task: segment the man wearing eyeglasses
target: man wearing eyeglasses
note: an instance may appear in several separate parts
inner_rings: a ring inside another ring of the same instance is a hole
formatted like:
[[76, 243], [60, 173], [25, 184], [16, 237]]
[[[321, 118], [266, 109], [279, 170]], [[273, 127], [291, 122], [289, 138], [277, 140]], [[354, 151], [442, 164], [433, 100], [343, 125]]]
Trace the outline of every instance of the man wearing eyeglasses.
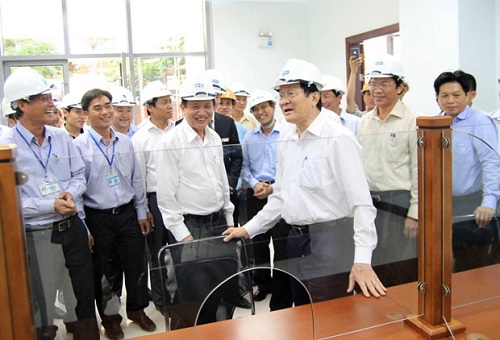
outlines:
[[[259, 213], [241, 228], [230, 228], [223, 233], [226, 241], [236, 237], [253, 237], [270, 229], [282, 218], [290, 225], [288, 237], [288, 261], [274, 264], [285, 268], [304, 283], [314, 302], [327, 300], [343, 296], [353, 291], [356, 281], [366, 297], [385, 295], [386, 290], [371, 267], [371, 254], [377, 243], [374, 221], [375, 213], [361, 161], [361, 148], [351, 131], [321, 113], [321, 74], [315, 66], [303, 60], [291, 59], [285, 64], [275, 88], [279, 93], [280, 105], [286, 121], [291, 125], [284, 133], [279, 146], [276, 170], [276, 181], [267, 203]], [[301, 285], [292, 281], [292, 293], [295, 305], [310, 303]]]
[[416, 128], [416, 113], [402, 103], [399, 97], [403, 91], [403, 68], [401, 62], [394, 57], [386, 55], [376, 61], [368, 75], [370, 91], [376, 105], [374, 109], [362, 117], [357, 134], [359, 140], [363, 148], [363, 163], [377, 213], [376, 223], [379, 242], [373, 256], [373, 266], [381, 265], [379, 273], [384, 284], [389, 286], [417, 280], [417, 247], [416, 240], [418, 224], [418, 188]]

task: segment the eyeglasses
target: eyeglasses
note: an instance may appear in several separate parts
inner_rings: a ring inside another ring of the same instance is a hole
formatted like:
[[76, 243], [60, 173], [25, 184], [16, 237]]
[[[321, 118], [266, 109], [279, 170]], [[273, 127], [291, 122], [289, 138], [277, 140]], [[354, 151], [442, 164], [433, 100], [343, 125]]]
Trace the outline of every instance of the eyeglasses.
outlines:
[[383, 90], [387, 89], [392, 86], [393, 83], [383, 82], [379, 83], [369, 83], [368, 86], [370, 89], [374, 89], [379, 88]]
[[286, 93], [279, 93], [279, 99], [282, 100], [288, 98], [295, 98], [298, 94], [303, 93], [305, 92], [301, 90], [293, 90], [295, 91], [290, 91]]

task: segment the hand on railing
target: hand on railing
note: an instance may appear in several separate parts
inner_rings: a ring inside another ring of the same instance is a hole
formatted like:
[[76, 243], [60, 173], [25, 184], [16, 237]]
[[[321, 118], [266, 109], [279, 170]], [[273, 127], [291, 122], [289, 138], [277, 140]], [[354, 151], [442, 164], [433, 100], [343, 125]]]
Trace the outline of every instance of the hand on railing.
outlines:
[[485, 206], [479, 206], [474, 210], [475, 220], [476, 224], [481, 228], [486, 228], [484, 227], [488, 226], [491, 221], [491, 220], [495, 214], [495, 210]]

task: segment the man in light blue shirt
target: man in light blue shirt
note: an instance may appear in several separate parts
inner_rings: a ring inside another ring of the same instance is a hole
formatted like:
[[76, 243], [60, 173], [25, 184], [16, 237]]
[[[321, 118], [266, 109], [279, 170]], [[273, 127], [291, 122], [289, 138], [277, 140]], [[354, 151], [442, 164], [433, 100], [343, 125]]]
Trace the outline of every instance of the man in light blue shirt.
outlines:
[[[467, 103], [470, 90], [470, 84], [465, 73], [461, 71], [444, 72], [437, 77], [434, 83], [434, 87], [438, 103], [444, 114], [452, 117], [453, 140], [452, 144], [453, 164], [453, 212], [455, 220], [453, 232], [453, 245], [456, 271], [471, 269], [485, 263], [492, 240], [498, 240], [498, 232], [496, 221], [491, 219], [495, 216], [497, 203], [500, 197], [500, 161], [497, 148], [497, 131], [493, 120], [485, 114], [470, 107]], [[473, 221], [458, 221], [460, 217], [464, 218], [470, 215], [475, 216]]]
[[[280, 128], [274, 117], [276, 103], [274, 98], [269, 92], [262, 90], [254, 90], [250, 98], [250, 111], [261, 125], [247, 134], [242, 145], [243, 157], [242, 176], [244, 182], [248, 184], [246, 205], [248, 218], [252, 218], [266, 205], [268, 196], [273, 192], [273, 187], [276, 177], [276, 164], [280, 134]], [[291, 307], [293, 301], [288, 276], [280, 271], [274, 271], [272, 278], [270, 271], [259, 270], [255, 273], [254, 280], [258, 287], [254, 300], [260, 301], [266, 298], [267, 294], [272, 294], [270, 302], [270, 310], [277, 310]], [[285, 260], [287, 256], [286, 240], [290, 226], [282, 219], [278, 224], [266, 232], [253, 238], [253, 246], [256, 266], [263, 265], [269, 266], [271, 258], [269, 244], [272, 237], [274, 252], [274, 262]]]
[[[68, 272], [77, 301], [77, 309], [67, 304], [67, 314], [64, 321], [68, 332], [73, 332], [76, 339], [100, 339], [95, 315], [92, 261], [90, 250], [93, 240], [87, 231], [84, 221], [85, 216], [82, 203], [82, 195], [85, 190], [84, 164], [79, 157], [70, 137], [63, 130], [45, 125], [54, 119], [55, 110], [49, 84], [40, 74], [31, 69], [22, 69], [12, 74], [6, 81], [4, 88], [5, 96], [15, 109], [17, 125], [0, 137], [0, 144], [17, 144], [17, 168], [27, 175], [28, 181], [20, 187], [22, 208], [26, 233], [29, 269], [33, 297], [37, 338], [55, 339], [57, 328], [53, 322], [56, 291]], [[76, 319], [67, 319], [73, 315]]]
[[85, 163], [85, 176], [87, 180], [87, 190], [83, 196], [88, 226], [95, 239], [93, 258], [97, 308], [108, 338], [119, 339], [124, 337], [120, 324], [122, 319], [119, 313], [119, 304], [111, 303], [114, 291], [108, 292], [109, 273], [116, 273], [109, 260], [115, 246], [118, 252], [125, 276], [125, 283], [127, 291], [127, 300], [126, 309], [128, 318], [137, 324], [145, 331], [155, 331], [156, 325], [143, 311], [149, 304], [147, 289], [147, 272], [145, 258], [145, 237], [150, 231], [151, 226], [146, 214], [146, 199], [142, 175], [136, 160], [131, 140], [125, 135], [110, 128], [113, 112], [110, 93], [99, 89], [91, 89], [84, 94], [81, 102], [83, 110], [88, 113], [90, 124], [89, 130], [75, 139], [75, 144]]

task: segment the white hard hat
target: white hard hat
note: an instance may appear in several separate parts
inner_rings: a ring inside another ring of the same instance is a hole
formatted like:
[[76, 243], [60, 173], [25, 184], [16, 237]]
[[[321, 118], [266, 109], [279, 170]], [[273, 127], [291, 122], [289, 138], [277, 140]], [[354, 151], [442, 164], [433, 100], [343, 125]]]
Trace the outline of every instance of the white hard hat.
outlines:
[[386, 78], [395, 76], [400, 78], [404, 76], [404, 70], [401, 61], [397, 58], [391, 55], [386, 54], [376, 59], [372, 66], [369, 68], [368, 72], [365, 77], [368, 78]]
[[116, 87], [110, 90], [110, 92], [112, 96], [112, 100], [111, 104], [114, 106], [135, 106], [136, 104], [134, 97], [130, 91], [124, 87]]
[[318, 68], [314, 65], [304, 60], [296, 59], [289, 59], [286, 63], [279, 75], [278, 80], [273, 88], [277, 91], [281, 85], [292, 84], [298, 83], [301, 81], [307, 82], [309, 86], [314, 83], [320, 92], [324, 84], [321, 81], [321, 74]]
[[275, 97], [269, 92], [261, 89], [257, 89], [252, 92], [252, 93], [250, 97], [250, 110], [255, 106], [261, 103], [271, 101], [275, 103], [276, 103]]
[[21, 68], [9, 76], [5, 82], [4, 87], [4, 91], [5, 97], [14, 109], [17, 107], [17, 101], [23, 99], [28, 100], [30, 96], [37, 95], [49, 92], [52, 89], [53, 85], [49, 84], [45, 78], [38, 72], [30, 68]]
[[346, 89], [344, 84], [339, 78], [329, 75], [323, 75], [322, 77], [322, 81], [324, 85], [321, 91], [333, 90], [338, 91], [344, 94], [346, 93]]
[[172, 94], [165, 84], [164, 85], [161, 81], [157, 80], [158, 81], [153, 81], [146, 85], [142, 91], [141, 96], [142, 105], [146, 105], [150, 103], [153, 99], [165, 96], [171, 96]]
[[224, 87], [225, 87], [222, 74], [221, 72], [215, 69], [208, 69], [203, 72], [202, 76], [207, 77], [212, 84], [212, 86], [216, 93], [221, 94], [225, 92]]
[[8, 115], [13, 114], [16, 112], [12, 109], [11, 104], [6, 98], [3, 98], [2, 103], [2, 113], [3, 117], [7, 117]]
[[68, 109], [73, 108], [82, 108], [81, 104], [81, 100], [82, 96], [72, 93], [67, 93], [62, 99], [60, 104], [60, 108], [64, 108]]
[[212, 100], [216, 98], [216, 94], [211, 82], [205, 77], [199, 76], [185, 80], [181, 87], [180, 92], [180, 96], [182, 100]]
[[249, 91], [245, 84], [241, 82], [237, 82], [233, 84], [232, 84], [231, 88], [236, 96], [242, 96], [249, 97], [250, 95]]

